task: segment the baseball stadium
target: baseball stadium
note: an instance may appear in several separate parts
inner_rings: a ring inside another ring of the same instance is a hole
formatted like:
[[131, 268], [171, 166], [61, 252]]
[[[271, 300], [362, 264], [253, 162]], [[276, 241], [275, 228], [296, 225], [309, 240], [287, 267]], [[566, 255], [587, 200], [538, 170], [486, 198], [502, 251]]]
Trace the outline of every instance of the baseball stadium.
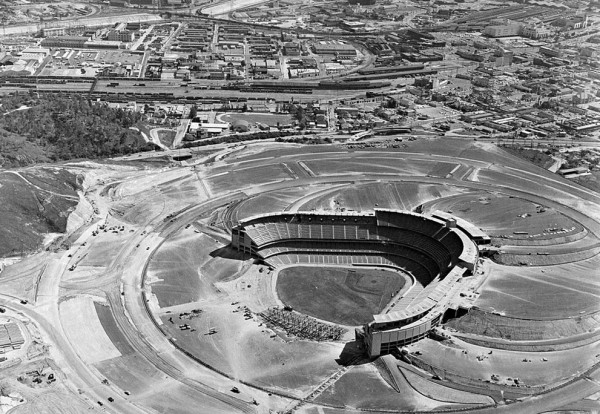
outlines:
[[303, 264], [332, 266], [341, 265], [384, 267], [396, 268], [409, 275], [412, 282], [410, 289], [396, 305], [395, 311], [374, 316], [374, 320], [356, 331], [357, 340], [364, 342], [369, 356], [373, 357], [392, 352], [398, 347], [414, 342], [425, 337], [431, 329], [439, 324], [444, 314], [449, 308], [452, 295], [464, 273], [471, 276], [477, 265], [478, 251], [475, 244], [466, 233], [456, 227], [456, 219], [448, 217], [443, 220], [407, 212], [377, 209], [372, 213], [357, 213], [323, 214], [308, 212], [256, 216], [244, 220], [232, 230], [232, 247], [243, 253], [255, 256], [274, 268], [279, 268]]

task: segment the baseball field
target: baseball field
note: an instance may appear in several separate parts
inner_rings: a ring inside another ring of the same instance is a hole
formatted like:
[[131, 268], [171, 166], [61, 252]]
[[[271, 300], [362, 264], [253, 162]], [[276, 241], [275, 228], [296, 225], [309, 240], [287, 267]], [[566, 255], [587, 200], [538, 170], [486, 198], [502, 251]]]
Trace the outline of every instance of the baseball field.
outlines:
[[277, 293], [282, 302], [301, 312], [316, 318], [344, 325], [356, 326], [371, 321], [373, 315], [379, 313], [397, 292], [401, 290], [407, 279], [401, 273], [382, 269], [330, 267], [318, 267], [300, 266], [282, 269], [279, 273], [277, 283]]

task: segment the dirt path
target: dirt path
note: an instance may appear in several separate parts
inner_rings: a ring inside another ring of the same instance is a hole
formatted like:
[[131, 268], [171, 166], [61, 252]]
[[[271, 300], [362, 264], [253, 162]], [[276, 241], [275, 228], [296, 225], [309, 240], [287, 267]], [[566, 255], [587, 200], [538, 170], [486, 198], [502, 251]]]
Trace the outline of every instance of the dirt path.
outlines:
[[48, 190], [38, 186], [30, 181], [17, 171], [3, 171], [6, 173], [14, 174], [31, 186], [39, 190], [40, 191], [48, 193], [53, 195], [78, 201], [80, 199], [76, 196], [64, 194], [63, 194]]

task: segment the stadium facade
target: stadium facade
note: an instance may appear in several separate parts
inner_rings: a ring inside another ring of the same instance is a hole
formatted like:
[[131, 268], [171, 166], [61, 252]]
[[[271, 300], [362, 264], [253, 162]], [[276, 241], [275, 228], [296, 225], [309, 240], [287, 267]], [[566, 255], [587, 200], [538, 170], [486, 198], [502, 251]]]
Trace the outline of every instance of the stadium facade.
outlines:
[[475, 273], [479, 255], [478, 244], [488, 244], [490, 239], [482, 231], [469, 223], [443, 212], [437, 212], [430, 216], [405, 211], [376, 209], [372, 212], [361, 213], [352, 211], [337, 213], [302, 212], [286, 212], [260, 215], [244, 219], [232, 228], [232, 246], [239, 251], [257, 258], [274, 267], [290, 266], [295, 264], [373, 266], [398, 268], [411, 276], [413, 284], [395, 306], [396, 311], [375, 315], [372, 321], [356, 329], [356, 338], [364, 343], [370, 357], [393, 352], [402, 346], [422, 339], [435, 327], [440, 324], [447, 309], [457, 309], [458, 305], [456, 299], [462, 284], [462, 278]]

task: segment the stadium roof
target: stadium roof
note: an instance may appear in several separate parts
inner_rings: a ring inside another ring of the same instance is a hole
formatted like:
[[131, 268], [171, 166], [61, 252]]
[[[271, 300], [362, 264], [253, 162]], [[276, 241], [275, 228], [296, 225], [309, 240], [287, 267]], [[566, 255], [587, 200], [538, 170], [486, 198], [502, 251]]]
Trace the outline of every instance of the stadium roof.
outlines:
[[463, 246], [463, 249], [459, 257], [459, 260], [475, 265], [478, 257], [478, 251], [476, 246], [472, 240], [462, 231], [457, 231], [453, 230], [459, 237]]
[[249, 223], [254, 220], [262, 218], [272, 217], [295, 216], [309, 216], [316, 217], [323, 216], [332, 217], [332, 216], [341, 218], [348, 217], [374, 217], [374, 212], [372, 211], [363, 212], [357, 211], [347, 211], [341, 212], [325, 211], [321, 212], [315, 211], [303, 211], [291, 212], [283, 211], [285, 212], [273, 213], [267, 213], [256, 215], [246, 218], [240, 220], [239, 223], [240, 225], [244, 225]]

